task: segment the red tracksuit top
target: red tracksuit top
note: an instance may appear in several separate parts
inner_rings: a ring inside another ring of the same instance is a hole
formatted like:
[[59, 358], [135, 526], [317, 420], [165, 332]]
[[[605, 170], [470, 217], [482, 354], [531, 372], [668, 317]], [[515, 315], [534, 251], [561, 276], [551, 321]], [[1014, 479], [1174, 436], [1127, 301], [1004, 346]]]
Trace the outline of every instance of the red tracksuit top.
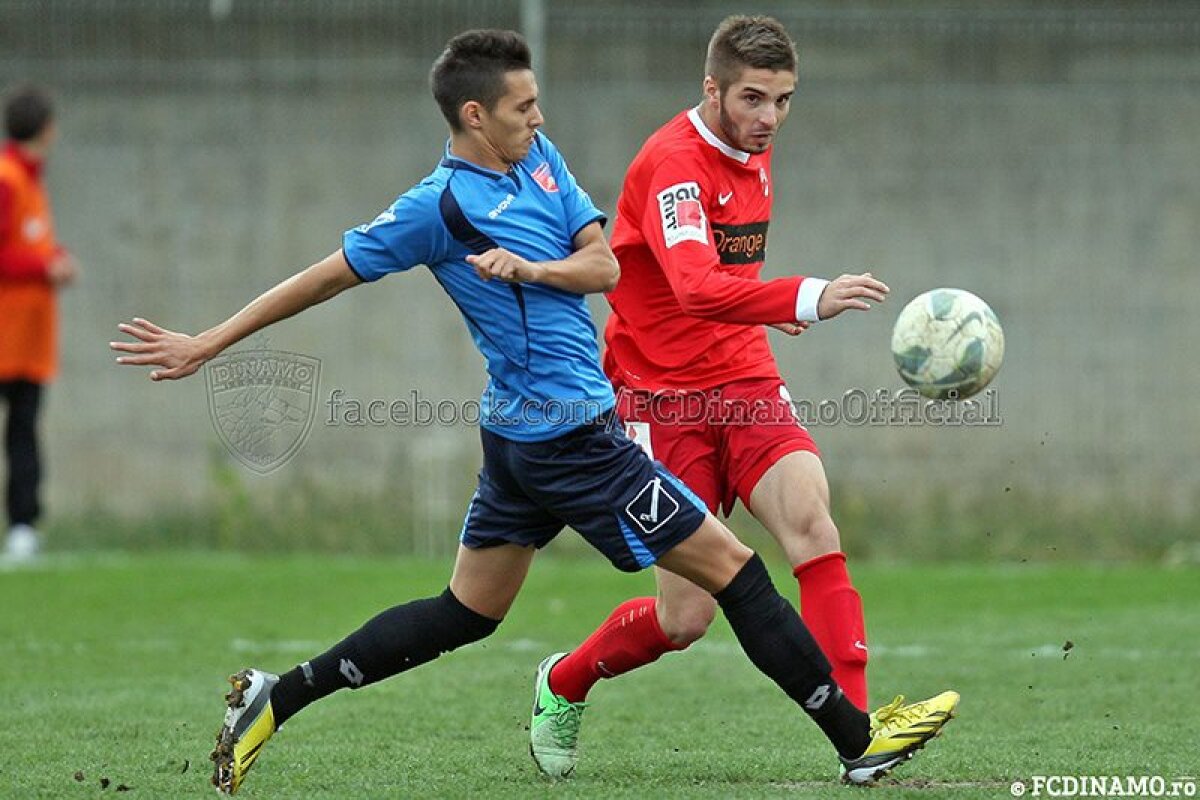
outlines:
[[618, 285], [607, 297], [613, 311], [606, 327], [604, 369], [614, 384], [651, 391], [710, 388], [745, 378], [780, 378], [763, 325], [796, 321], [798, 293], [802, 275], [760, 281], [772, 204], [770, 150], [756, 156], [730, 148], [709, 131], [694, 108], [679, 114], [648, 138], [627, 172], [618, 204], [611, 244], [622, 270]]

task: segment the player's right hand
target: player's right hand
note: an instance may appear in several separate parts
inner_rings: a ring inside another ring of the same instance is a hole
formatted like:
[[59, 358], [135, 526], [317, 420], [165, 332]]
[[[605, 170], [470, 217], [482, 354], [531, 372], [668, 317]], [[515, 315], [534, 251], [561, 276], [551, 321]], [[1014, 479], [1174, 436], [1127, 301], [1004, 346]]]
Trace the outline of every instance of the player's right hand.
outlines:
[[847, 310], [869, 310], [872, 306], [866, 301], [883, 302], [890, 290], [887, 285], [874, 278], [869, 271], [860, 275], [845, 274], [830, 282], [823, 290], [817, 305], [818, 319], [825, 320], [834, 317]]
[[495, 247], [479, 255], [472, 254], [466, 255], [466, 261], [475, 268], [477, 275], [484, 280], [497, 279], [507, 283], [533, 282], [539, 280], [545, 270], [540, 265], [529, 261], [501, 247]]
[[64, 252], [49, 264], [47, 271], [47, 278], [53, 286], [60, 288], [70, 285], [77, 279], [79, 272], [78, 262], [71, 254]]
[[166, 330], [145, 319], [135, 317], [130, 323], [119, 323], [118, 330], [139, 340], [135, 342], [121, 341], [110, 342], [110, 348], [116, 351], [134, 354], [117, 357], [117, 363], [127, 365], [148, 365], [164, 368], [151, 371], [150, 378], [155, 381], [184, 378], [194, 373], [208, 360], [197, 337]]

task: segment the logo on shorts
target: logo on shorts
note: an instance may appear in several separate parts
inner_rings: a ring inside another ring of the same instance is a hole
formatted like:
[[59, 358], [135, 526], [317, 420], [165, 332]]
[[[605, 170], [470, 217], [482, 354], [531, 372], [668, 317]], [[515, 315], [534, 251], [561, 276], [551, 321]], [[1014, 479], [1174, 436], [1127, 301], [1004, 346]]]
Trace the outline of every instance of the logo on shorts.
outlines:
[[653, 449], [650, 432], [650, 427], [649, 423], [643, 422], [627, 422], [626, 434], [629, 439], [640, 446], [649, 458], [654, 459]]
[[803, 430], [807, 431], [807, 428], [802, 424], [800, 416], [795, 403], [786, 386], [781, 384], [779, 388], [779, 396], [785, 403], [797, 425]]
[[627, 515], [647, 534], [653, 533], [679, 512], [680, 504], [663, 488], [663, 478], [655, 476], [625, 508]]
[[282, 465], [301, 448], [311, 428], [319, 379], [320, 361], [309, 356], [265, 349], [230, 352], [212, 360], [205, 368], [211, 418], [219, 438], [232, 455], [253, 471], [264, 474]]
[[700, 200], [700, 188], [696, 182], [690, 181], [677, 184], [667, 188], [657, 195], [665, 244], [669, 248], [680, 242], [690, 240], [706, 244], [706, 218]]

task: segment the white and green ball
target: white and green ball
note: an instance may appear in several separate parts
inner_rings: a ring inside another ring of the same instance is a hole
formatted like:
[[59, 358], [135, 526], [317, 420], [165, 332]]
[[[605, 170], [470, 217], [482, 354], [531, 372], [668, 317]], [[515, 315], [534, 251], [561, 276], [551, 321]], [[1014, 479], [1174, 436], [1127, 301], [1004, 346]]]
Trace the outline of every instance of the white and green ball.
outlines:
[[996, 315], [982, 299], [964, 289], [938, 288], [921, 294], [906, 305], [897, 319], [893, 330], [891, 347], [896, 366], [903, 380], [925, 397], [939, 399], [970, 397], [985, 388], [1000, 368], [1004, 353], [1004, 334]]

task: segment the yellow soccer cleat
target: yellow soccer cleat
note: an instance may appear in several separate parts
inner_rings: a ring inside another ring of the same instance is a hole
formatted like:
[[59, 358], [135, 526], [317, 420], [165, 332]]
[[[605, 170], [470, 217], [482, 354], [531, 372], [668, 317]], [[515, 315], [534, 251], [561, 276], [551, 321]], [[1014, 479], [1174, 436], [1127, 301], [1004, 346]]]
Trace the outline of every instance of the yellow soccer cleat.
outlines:
[[219, 794], [232, 795], [237, 791], [249, 770], [276, 729], [270, 698], [271, 691], [279, 680], [277, 675], [254, 669], [247, 669], [229, 677], [233, 689], [226, 697], [228, 707], [223, 725], [217, 735], [216, 747], [210, 756], [215, 765], [212, 781]]
[[842, 782], [859, 786], [869, 784], [886, 774], [897, 765], [910, 758], [930, 740], [939, 735], [944, 727], [954, 716], [960, 697], [957, 692], [947, 691], [925, 701], [904, 705], [904, 697], [900, 696], [871, 714], [871, 741], [866, 751], [856, 759], [841, 758]]

